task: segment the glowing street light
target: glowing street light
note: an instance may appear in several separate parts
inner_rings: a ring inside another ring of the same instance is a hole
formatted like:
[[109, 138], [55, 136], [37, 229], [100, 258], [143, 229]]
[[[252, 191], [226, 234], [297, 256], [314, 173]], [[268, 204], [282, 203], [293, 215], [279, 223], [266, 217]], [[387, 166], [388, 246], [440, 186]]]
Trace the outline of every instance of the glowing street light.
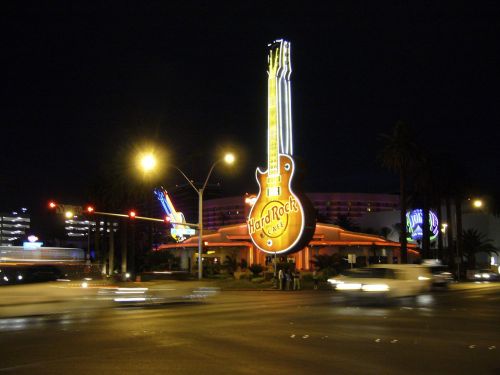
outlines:
[[235, 158], [234, 154], [230, 153], [227, 153], [224, 157], [224, 162], [227, 164], [231, 165], [235, 162]]
[[442, 226], [441, 231], [444, 235], [445, 234], [447, 229], [448, 225], [447, 223], [442, 223]]
[[473, 207], [476, 208], [482, 208], [483, 205], [483, 201], [480, 199], [475, 199], [473, 202]]
[[143, 171], [147, 173], [155, 169], [157, 162], [156, 158], [152, 153], [148, 153], [141, 156], [140, 161], [140, 165]]

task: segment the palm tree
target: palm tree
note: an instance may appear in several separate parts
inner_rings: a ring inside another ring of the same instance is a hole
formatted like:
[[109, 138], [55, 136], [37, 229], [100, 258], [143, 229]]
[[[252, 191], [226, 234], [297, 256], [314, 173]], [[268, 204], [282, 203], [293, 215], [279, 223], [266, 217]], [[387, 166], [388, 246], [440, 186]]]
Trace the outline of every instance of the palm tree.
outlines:
[[393, 128], [392, 134], [381, 134], [381, 138], [383, 142], [383, 146], [379, 156], [382, 166], [391, 171], [399, 174], [400, 196], [400, 221], [401, 225], [400, 230], [401, 256], [401, 261], [406, 264], [408, 259], [407, 252], [406, 225], [407, 197], [406, 192], [406, 183], [410, 169], [414, 164], [419, 151], [417, 146], [414, 141], [414, 137], [409, 125], [399, 120]]
[[316, 269], [322, 271], [325, 276], [335, 275], [339, 273], [343, 269], [346, 267], [345, 262], [340, 254], [335, 253], [331, 255], [322, 255], [324, 254], [315, 255], [314, 258], [310, 261]]
[[228, 274], [233, 275], [235, 274], [233, 273], [237, 270], [238, 264], [236, 257], [237, 256], [234, 256], [226, 255], [225, 259], [222, 265], [226, 270]]
[[486, 239], [484, 234], [480, 233], [475, 229], [467, 229], [462, 232], [462, 237], [463, 251], [466, 258], [469, 269], [475, 269], [475, 258], [476, 254], [483, 253], [490, 255], [494, 254], [498, 255], [498, 250], [492, 243], [492, 239]]
[[[463, 231], [462, 226], [462, 203], [467, 189], [467, 171], [459, 160], [456, 159], [454, 155], [445, 155], [440, 155], [440, 159], [436, 160], [437, 177], [434, 182], [438, 187], [439, 192], [441, 196], [441, 201], [445, 202], [446, 215], [448, 227], [446, 231], [447, 235], [447, 246], [445, 258], [447, 258], [447, 262], [450, 266], [454, 266], [456, 258], [462, 259], [463, 255], [463, 251], [462, 236], [460, 235]], [[455, 242], [454, 240], [454, 233], [458, 234]], [[453, 205], [455, 208], [455, 213], [453, 216]]]
[[349, 216], [344, 215], [340, 215], [335, 219], [334, 224], [346, 230], [351, 231], [356, 231], [360, 229], [358, 227]]
[[[137, 150], [130, 142], [125, 142], [117, 146], [114, 156], [106, 160], [97, 172], [95, 180], [91, 182], [88, 194], [89, 200], [97, 207], [97, 211], [121, 213], [125, 210], [133, 208], [138, 208], [137, 205], [146, 203], [147, 207], [143, 207], [145, 216], [151, 216], [150, 212], [153, 200], [153, 188], [155, 184], [159, 184], [161, 176], [160, 172], [149, 178], [138, 178], [138, 170], [132, 159]], [[121, 219], [121, 235], [117, 244], [121, 251], [122, 272], [127, 268], [127, 258], [129, 258], [129, 268], [134, 274], [136, 258], [143, 256], [151, 248], [153, 235], [152, 227], [148, 224], [148, 241], [142, 241], [144, 248], [139, 247], [143, 233], [134, 233], [140, 229], [144, 230], [145, 225], [137, 225], [127, 219]], [[107, 258], [114, 260], [114, 246], [110, 247], [107, 256], [104, 247], [99, 252], [100, 235], [97, 229], [95, 247], [101, 262], [105, 263]], [[109, 268], [113, 270], [113, 265]], [[109, 216], [105, 223], [109, 220]]]
[[431, 229], [429, 224], [430, 220], [430, 212], [432, 208], [438, 211], [441, 204], [440, 185], [441, 178], [434, 163], [434, 158], [428, 153], [425, 154], [421, 153], [417, 162], [414, 176], [415, 196], [413, 200], [414, 206], [422, 209], [423, 219], [422, 217], [422, 222], [427, 224], [422, 226], [422, 258], [431, 258], [431, 245], [430, 241], [431, 233]]
[[391, 228], [387, 227], [383, 227], [382, 229], [381, 227], [379, 234], [386, 239], [388, 238], [392, 231]]

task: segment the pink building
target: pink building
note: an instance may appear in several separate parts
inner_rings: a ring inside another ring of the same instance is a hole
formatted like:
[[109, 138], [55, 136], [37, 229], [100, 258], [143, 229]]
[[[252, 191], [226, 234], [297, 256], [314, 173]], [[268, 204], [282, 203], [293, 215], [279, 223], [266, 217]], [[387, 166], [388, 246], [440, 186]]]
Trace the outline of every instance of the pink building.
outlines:
[[[340, 216], [348, 217], [355, 222], [365, 214], [370, 212], [391, 211], [398, 210], [399, 204], [399, 195], [389, 194], [344, 193], [308, 193], [306, 194], [311, 201], [317, 213], [318, 222], [333, 222]], [[245, 223], [249, 212], [250, 207], [249, 200], [253, 195], [247, 195], [240, 197], [233, 197], [213, 199], [204, 202], [203, 219], [204, 223], [204, 227], [210, 230], [215, 230], [223, 226], [241, 223]]]

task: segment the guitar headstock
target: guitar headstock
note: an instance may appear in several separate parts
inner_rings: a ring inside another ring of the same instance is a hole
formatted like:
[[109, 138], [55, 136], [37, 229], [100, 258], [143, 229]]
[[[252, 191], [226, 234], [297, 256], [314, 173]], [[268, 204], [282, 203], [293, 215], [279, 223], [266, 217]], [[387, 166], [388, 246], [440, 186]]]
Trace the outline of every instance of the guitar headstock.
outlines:
[[291, 43], [282, 39], [275, 41], [268, 45], [269, 49], [268, 62], [268, 72], [269, 76], [280, 77], [283, 73], [285, 76], [288, 80], [291, 73], [291, 64], [290, 53]]

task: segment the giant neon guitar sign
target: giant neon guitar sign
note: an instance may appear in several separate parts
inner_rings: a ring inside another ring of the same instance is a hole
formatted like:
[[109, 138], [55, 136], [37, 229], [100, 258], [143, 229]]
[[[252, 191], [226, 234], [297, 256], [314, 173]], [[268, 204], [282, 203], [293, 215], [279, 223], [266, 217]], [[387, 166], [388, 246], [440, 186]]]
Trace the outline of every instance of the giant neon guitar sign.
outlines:
[[291, 101], [290, 78], [291, 73], [290, 50], [290, 42], [279, 40], [270, 45], [268, 60], [268, 167], [265, 172], [257, 168], [256, 177], [259, 187], [259, 193], [255, 203], [250, 212], [247, 223], [250, 236], [253, 242], [260, 250], [270, 253], [289, 253], [299, 250], [307, 244], [314, 231], [314, 217], [309, 213], [308, 204], [304, 197], [300, 199], [292, 189], [292, 182], [295, 170], [295, 164], [292, 156], [291, 109]]

